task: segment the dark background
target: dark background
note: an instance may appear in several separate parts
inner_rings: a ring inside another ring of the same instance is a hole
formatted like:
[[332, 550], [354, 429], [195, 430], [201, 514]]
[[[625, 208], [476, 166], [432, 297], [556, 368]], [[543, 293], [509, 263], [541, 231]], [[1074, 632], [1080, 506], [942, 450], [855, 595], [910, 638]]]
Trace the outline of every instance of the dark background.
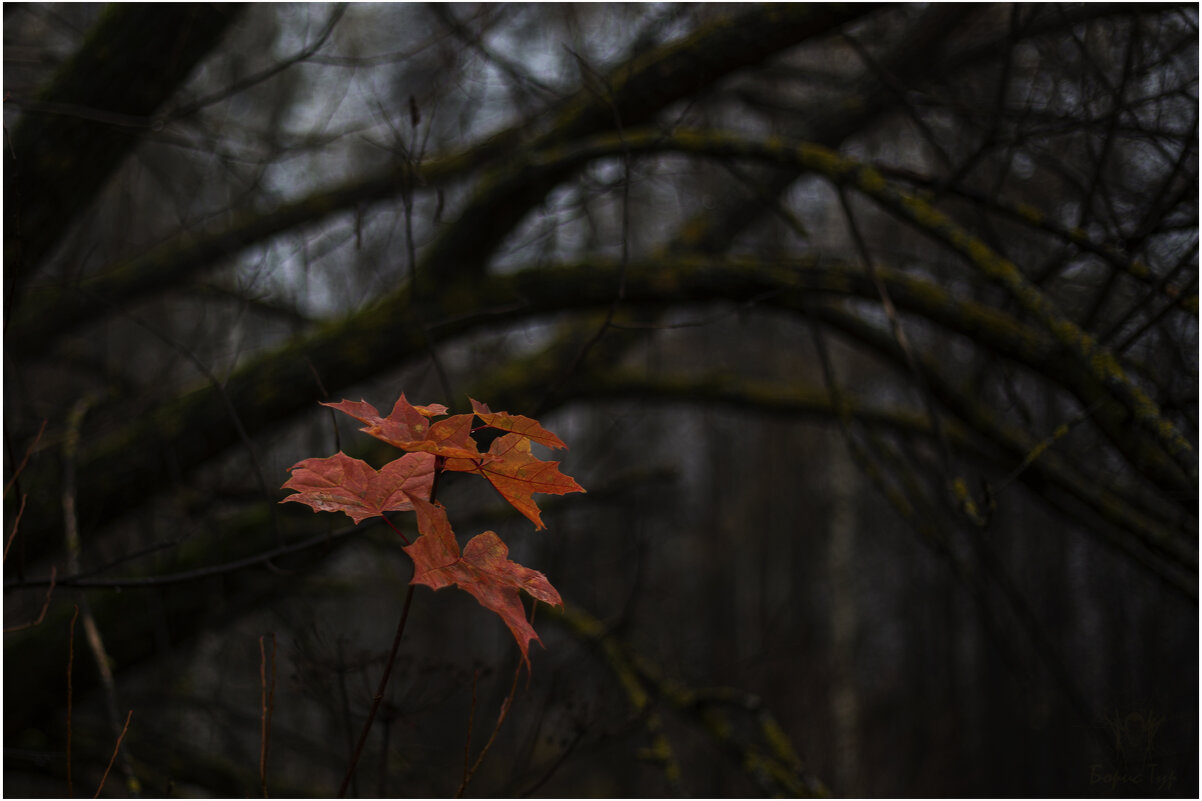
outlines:
[[489, 527], [562, 592], [565, 610], [532, 609], [540, 639], [501, 727], [495, 727], [520, 659], [508, 630], [462, 591], [417, 589], [392, 676], [348, 795], [450, 796], [497, 729], [466, 796], [1037, 795], [1194, 796], [1198, 793], [1197, 418], [1197, 5], [1060, 5], [98, 5], [4, 4], [5, 795], [93, 794], [125, 729], [104, 795], [331, 796], [339, 789], [383, 671], [412, 569], [390, 529], [279, 502], [289, 465], [341, 449], [379, 466], [393, 456], [317, 403], [362, 398], [387, 411], [397, 396], [469, 412], [468, 397], [539, 419], [571, 446], [555, 458], [589, 493], [541, 499], [548, 531], [536, 531], [477, 479], [448, 480], [439, 493], [462, 540]]

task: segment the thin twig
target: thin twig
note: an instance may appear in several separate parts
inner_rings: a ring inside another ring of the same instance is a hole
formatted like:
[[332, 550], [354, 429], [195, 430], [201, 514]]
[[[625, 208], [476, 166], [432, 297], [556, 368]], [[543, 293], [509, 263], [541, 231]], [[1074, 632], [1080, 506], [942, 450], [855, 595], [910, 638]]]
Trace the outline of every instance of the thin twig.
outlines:
[[[588, 355], [612, 325], [617, 311], [625, 301], [627, 272], [629, 267], [629, 241], [631, 225], [630, 208], [630, 193], [632, 156], [625, 138], [622, 122], [612, 87], [576, 52], [566, 48], [576, 59], [581, 69], [584, 84], [609, 106], [612, 112], [615, 131], [622, 146], [623, 171], [621, 205], [620, 262], [618, 281], [615, 295], [600, 326], [590, 339], [583, 345], [572, 363], [547, 392], [536, 408], [536, 413], [540, 416], [551, 404], [566, 382], [584, 363]], [[590, 76], [603, 91], [589, 85]]]
[[266, 657], [263, 634], [259, 637], [260, 660], [261, 699], [261, 741], [259, 767], [260, 773], [260, 785], [263, 797], [268, 798], [266, 765], [268, 754], [271, 722], [276, 675], [276, 639], [274, 631], [271, 636], [272, 642], [271, 665], [271, 679], [269, 687], [266, 672]]
[[98, 798], [102, 790], [113, 765], [117, 758], [120, 747], [129, 725], [132, 715], [132, 708], [128, 713], [123, 727], [117, 739], [114, 749], [100, 783], [93, 798]]
[[384, 696], [403, 634], [409, 611], [414, 591], [414, 585], [410, 584], [408, 589], [401, 616], [390, 652], [367, 719], [362, 730], [357, 744], [346, 773], [339, 789], [338, 798], [344, 797], [348, 786], [353, 776], [371, 727]]
[[52, 565], [51, 570], [50, 585], [46, 593], [43, 605], [39, 614], [34, 621], [18, 625], [4, 629], [5, 634], [34, 627], [40, 624], [46, 615], [55, 586], [56, 570], [56, 566]]
[[19, 525], [27, 500], [27, 493], [22, 493], [21, 498], [20, 505], [13, 523], [12, 530], [6, 542], [3, 554], [3, 558], [6, 560], [9, 549], [17, 533]]
[[475, 714], [477, 707], [477, 687], [479, 675], [479, 670], [478, 668], [473, 671], [473, 678], [471, 692], [471, 704], [470, 704], [466, 738], [464, 750], [464, 755], [463, 778], [461, 788], [466, 785], [471, 768], [470, 757], [470, 750]]
[[315, 40], [291, 56], [261, 71], [241, 79], [228, 86], [171, 111], [157, 122], [161, 125], [189, 116], [206, 107], [229, 98], [271, 78], [296, 64], [309, 58], [322, 48], [331, 35], [347, 9], [347, 3], [339, 3], [334, 6], [329, 18]]
[[[69, 572], [75, 573], [79, 571], [79, 558], [81, 549], [76, 510], [76, 461], [80, 432], [85, 414], [95, 399], [93, 395], [85, 395], [73, 405], [68, 415], [63, 447], [64, 474], [62, 499], [68, 568]], [[80, 599], [85, 636], [96, 663], [111, 723], [115, 732], [119, 727], [119, 715], [115, 681], [103, 641], [86, 595]], [[136, 781], [128, 751], [122, 755], [122, 770], [131, 788], [136, 787]]]
[[391, 727], [393, 720], [390, 709], [386, 709], [386, 714], [383, 720], [383, 730], [380, 759], [380, 769], [377, 798], [388, 798], [387, 788], [388, 770], [389, 763], [388, 756], [390, 747]]
[[[376, 523], [373, 519], [352, 527], [348, 526], [330, 533], [323, 533], [292, 544], [281, 546], [261, 553], [224, 563], [174, 573], [151, 576], [133, 576], [110, 578], [92, 578], [98, 570], [91, 570], [65, 577], [57, 582], [62, 586], [97, 588], [151, 587], [191, 582], [229, 573], [267, 563], [279, 557], [316, 548], [365, 530]], [[45, 585], [50, 579], [33, 579], [31, 580], [5, 582], [4, 590]]]
[[73, 798], [72, 762], [71, 757], [72, 733], [73, 684], [74, 638], [75, 626], [80, 610], [76, 603], [69, 629], [69, 643], [67, 673], [67, 713], [65, 754], [68, 791], [68, 797]]
[[[6, 497], [9, 490], [17, 480], [25, 467], [32, 453], [40, 441], [47, 424], [47, 419], [43, 418], [39, 431], [28, 447], [20, 463], [15, 470], [12, 476], [6, 484], [3, 493]], [[16, 536], [27, 500], [27, 494], [22, 492], [20, 505], [10, 534], [6, 542], [2, 558], [6, 560], [9, 549]]]
[[[464, 777], [456, 793], [456, 798], [461, 798], [467, 786], [480, 766], [484, 758], [490, 749], [512, 705], [515, 696], [519, 676], [524, 663], [519, 662], [516, 667], [510, 690], [502, 705], [499, 716], [488, 740], [470, 769], [465, 771]], [[474, 693], [475, 687], [473, 682], [473, 710], [475, 705], [475, 697]]]
[[[132, 576], [108, 578], [97, 578], [100, 568], [66, 575], [56, 582], [61, 587], [106, 588], [144, 588], [165, 586], [202, 580], [265, 564], [281, 557], [324, 547], [353, 535], [365, 533], [372, 527], [383, 523], [391, 526], [406, 545], [410, 543], [408, 537], [384, 516], [377, 518], [369, 518], [357, 525], [348, 525], [330, 532], [314, 535], [305, 539], [256, 554], [227, 562], [178, 572], [148, 576]], [[623, 492], [645, 480], [662, 480], [665, 474], [653, 471], [649, 476], [635, 470], [633, 474], [619, 476], [613, 483], [589, 492], [587, 498], [597, 503]], [[5, 591], [50, 585], [50, 577], [5, 581], [3, 587]], [[484, 519], [506, 519], [514, 514], [507, 505], [481, 514]], [[177, 542], [168, 542], [160, 547], [173, 547]]]
[[268, 486], [263, 466], [253, 442], [223, 382], [212, 369], [193, 351], [182, 342], [157, 326], [132, 313], [122, 311], [120, 314], [152, 334], [181, 355], [195, 367], [208, 381], [226, 409], [232, 424], [248, 455], [252, 470], [264, 498], [271, 503], [271, 520], [278, 540], [282, 538], [274, 503], [274, 497]]
[[417, 140], [420, 115], [415, 99], [410, 96], [411, 141], [407, 147], [404, 142], [404, 136], [401, 130], [392, 125], [387, 113], [381, 110], [385, 120], [392, 128], [400, 151], [405, 160], [400, 196], [402, 203], [407, 266], [409, 278], [409, 306], [417, 322], [425, 346], [445, 397], [450, 401], [454, 396], [448, 375], [432, 339], [421, 309], [423, 288], [420, 284], [413, 226], [414, 195], [415, 177], [420, 178], [418, 171], [424, 156], [425, 140], [419, 149]]
[[550, 780], [568, 759], [585, 736], [584, 728], [578, 728], [573, 737], [566, 747], [553, 761], [546, 769], [541, 777], [531, 786], [519, 793], [519, 797], [527, 798], [531, 796], [541, 788], [546, 782]]
[[6, 496], [10, 488], [17, 479], [25, 467], [32, 453], [38, 444], [45, 430], [48, 420], [44, 418], [37, 434], [34, 439], [28, 447], [21, 462], [17, 467], [12, 476], [6, 484], [3, 493]]
[[1020, 464], [1011, 471], [1006, 477], [999, 481], [994, 493], [999, 495], [1051, 447], [1059, 440], [1068, 435], [1072, 429], [1089, 418], [1104, 402], [1100, 399], [1065, 422], [1058, 425], [1052, 433], [1034, 445], [1023, 458]]
[[951, 451], [942, 415], [939, 410], [928, 382], [900, 319], [886, 284], [877, 270], [874, 261], [857, 223], [845, 188], [839, 185], [838, 193], [849, 231], [867, 273], [877, 290], [892, 333], [903, 355], [906, 364], [912, 375], [927, 412], [938, 451], [945, 486], [954, 500], [956, 507], [978, 526], [985, 526], [988, 522], [988, 516], [969, 494], [962, 478], [956, 474]]
[[[355, 738], [351, 721], [351, 715], [346, 676], [347, 672], [344, 655], [344, 646], [345, 638], [340, 635], [337, 641], [337, 665], [338, 683], [343, 715], [343, 722], [345, 730], [347, 752], [348, 756], [353, 753], [355, 745]], [[358, 797], [357, 777], [352, 777], [351, 789], [354, 796]], [[379, 797], [384, 797], [382, 792]]]

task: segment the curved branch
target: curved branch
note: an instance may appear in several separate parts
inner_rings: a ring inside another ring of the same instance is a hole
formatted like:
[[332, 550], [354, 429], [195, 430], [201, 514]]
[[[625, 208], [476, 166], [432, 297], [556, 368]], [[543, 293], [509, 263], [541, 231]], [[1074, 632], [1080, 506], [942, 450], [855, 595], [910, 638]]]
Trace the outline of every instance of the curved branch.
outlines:
[[[658, 131], [628, 131], [620, 138], [608, 134], [562, 148], [551, 148], [532, 155], [527, 162], [511, 169], [530, 181], [541, 171], [559, 171], [564, 164], [615, 156], [627, 149], [634, 153], [677, 152], [716, 158], [741, 158], [769, 161], [822, 175], [834, 183], [853, 187], [920, 231], [958, 253], [983, 275], [1007, 290], [1021, 308], [1033, 316], [1077, 362], [1078, 367], [1118, 400], [1144, 433], [1176, 463], [1176, 477], [1157, 466], [1158, 458], [1146, 447], [1129, 446], [1125, 451], [1140, 469], [1155, 469], [1168, 484], [1196, 499], [1198, 472], [1193, 445], [1172, 421], [1163, 416], [1157, 403], [1130, 378], [1113, 353], [1060, 312], [1053, 301], [1011, 263], [922, 199], [892, 187], [877, 170], [817, 144], [753, 139], [735, 133], [712, 131], [679, 131], [669, 134]], [[1122, 437], [1122, 419], [1113, 421], [1112, 436]]]
[[[105, 10], [81, 47], [37, 98], [38, 103], [60, 106], [81, 106], [100, 113], [105, 120], [116, 117], [145, 121], [144, 130], [150, 129], [149, 116], [175, 92], [200, 60], [211, 50], [244, 7], [240, 4], [205, 4], [113, 5]], [[41, 114], [34, 112], [24, 116], [5, 149], [5, 191], [6, 203], [5, 266], [9, 274], [9, 309], [13, 297], [59, 241], [81, 211], [94, 201], [106, 181], [136, 144], [138, 129], [94, 119], [95, 114]]]
[[[112, 434], [94, 439], [80, 461], [80, 507], [86, 517], [104, 509], [108, 518], [135, 507], [166, 485], [178, 468], [183, 475], [240, 441], [229, 410], [234, 409], [246, 430], [263, 432], [295, 414], [311, 411], [325, 393], [313, 382], [315, 369], [329, 393], [376, 374], [384, 363], [394, 366], [426, 354], [428, 339], [447, 341], [485, 327], [517, 322], [546, 314], [611, 306], [619, 266], [583, 264], [530, 270], [445, 289], [426, 303], [422, 313], [430, 332], [414, 317], [407, 290], [398, 291], [373, 307], [319, 328], [315, 333], [249, 360], [231, 374], [219, 393], [212, 385], [195, 389], [157, 407]], [[662, 306], [757, 297], [776, 292], [773, 303], [796, 304], [813, 291], [876, 297], [871, 283], [850, 268], [813, 259], [788, 265], [681, 258], [671, 262], [657, 261], [628, 265], [626, 303]], [[954, 300], [948, 293], [892, 271], [881, 271], [899, 307], [911, 306], [1005, 352], [1022, 354], [1025, 361], [1040, 362], [1040, 338], [987, 307]], [[26, 528], [29, 543], [48, 540]], [[27, 521], [51, 519], [35, 512], [26, 514]]]
[[[1005, 218], [1049, 235], [1102, 258], [1109, 264], [1168, 300], [1172, 306], [1196, 318], [1198, 314], [1198, 296], [1183, 285], [1168, 282], [1156, 274], [1146, 262], [1139, 258], [1130, 256], [1111, 244], [1095, 242], [1082, 228], [1063, 226], [1031, 203], [1015, 203], [961, 184], [950, 186], [938, 185], [938, 189], [945, 193], [963, 198]], [[937, 182], [908, 170], [879, 166], [874, 166], [884, 176], [901, 180], [922, 188], [918, 196], [927, 203], [934, 203]]]
[[[1050, 450], [1029, 433], [1001, 423], [998, 414], [950, 379], [935, 361], [919, 354], [920, 368], [937, 400], [967, 425], [947, 420], [948, 441], [957, 452], [1008, 470], [1018, 464], [1023, 468], [1017, 475], [1036, 495], [1075, 518], [1083, 509], [1113, 531], [1089, 530], [1144, 566], [1178, 590], [1196, 599], [1197, 587], [1182, 576], [1197, 574], [1197, 546], [1189, 542], [1190, 527], [1184, 520], [1176, 523], [1152, 510], [1141, 510], [1141, 503], [1119, 489], [1103, 487], [1062, 456]], [[874, 428], [890, 430], [898, 434], [928, 437], [932, 434], [929, 416], [919, 411], [877, 406], [855, 398], [840, 399], [846, 409], [833, 409], [828, 392], [819, 388], [808, 390], [723, 377], [641, 376], [622, 369], [582, 372], [562, 398], [563, 402], [626, 399], [649, 403], [724, 405], [748, 414], [831, 420], [843, 413]], [[855, 317], [831, 308], [816, 307], [807, 312], [886, 357], [902, 369], [906, 363], [891, 335]], [[506, 395], [500, 383], [491, 383], [492, 398]], [[1078, 504], [1066, 509], [1064, 501], [1071, 498]], [[521, 370], [506, 371], [520, 381]]]
[[[757, 783], [765, 794], [798, 797], [826, 797], [830, 794], [823, 782], [811, 773], [774, 717], [762, 704], [759, 698], [743, 691], [727, 688], [694, 689], [667, 678], [656, 665], [633, 651], [610, 632], [602, 622], [576, 606], [566, 605], [561, 608], [548, 608], [547, 615], [599, 650], [606, 665], [617, 679], [635, 712], [643, 717], [652, 743], [649, 756], [661, 762], [668, 780], [675, 786], [680, 782], [681, 772], [663, 728], [662, 721], [652, 705], [653, 698], [664, 702], [684, 720], [706, 734]], [[754, 716], [762, 744], [753, 736], [737, 733], [724, 712], [724, 708], [744, 710]]]
[[[487, 327], [516, 323], [548, 314], [610, 307], [621, 266], [581, 264], [521, 271], [441, 292], [423, 311], [429, 332], [412, 316], [407, 291], [401, 290], [372, 308], [319, 328], [317, 332], [247, 361], [231, 374], [221, 393], [208, 385], [165, 403], [114, 432], [95, 436], [80, 463], [79, 508], [98, 525], [138, 506], [168, 486], [173, 476], [184, 476], [239, 442], [238, 431], [229, 421], [229, 407], [235, 409], [246, 430], [266, 431], [295, 415], [311, 411], [325, 395], [376, 374], [384, 362], [393, 367], [426, 354], [428, 337], [442, 343]], [[775, 264], [751, 260], [718, 260], [682, 257], [627, 265], [625, 304], [663, 307], [758, 298], [760, 304], [807, 312], [814, 293], [876, 298], [876, 288], [854, 268], [816, 258]], [[969, 337], [977, 345], [1025, 365], [1075, 393], [1086, 407], [1100, 400], [1088, 377], [1061, 356], [1054, 342], [990, 307], [957, 298], [940, 286], [883, 267], [878, 271], [898, 307]], [[51, 519], [46, 515], [27, 512], [29, 543], [47, 542], [49, 537], [37, 535], [38, 521]], [[324, 390], [314, 384], [314, 369], [322, 378]]]
[[[410, 163], [400, 158], [390, 170], [378, 170], [286, 205], [273, 212], [245, 216], [220, 231], [165, 244], [140, 257], [112, 267], [74, 287], [57, 287], [20, 310], [8, 333], [23, 345], [14, 358], [33, 359], [46, 352], [60, 337], [116, 308], [176, 284], [263, 239], [357, 207], [394, 198], [414, 184]], [[739, 69], [761, 61], [783, 49], [832, 30], [877, 8], [873, 4], [831, 5], [759, 6], [733, 19], [719, 18], [684, 40], [655, 49], [608, 78], [612, 93], [602, 98], [584, 88], [554, 112], [554, 124], [530, 148], [610, 129], [616, 112], [625, 125], [644, 123], [663, 107]], [[564, 164], [561, 170], [542, 174], [537, 181], [513, 180], [504, 165], [495, 175], [484, 174], [477, 196], [424, 255], [421, 272], [445, 278], [478, 272], [498, 242], [576, 165]], [[422, 164], [418, 183], [438, 185], [514, 153], [527, 136], [520, 125], [462, 151]]]

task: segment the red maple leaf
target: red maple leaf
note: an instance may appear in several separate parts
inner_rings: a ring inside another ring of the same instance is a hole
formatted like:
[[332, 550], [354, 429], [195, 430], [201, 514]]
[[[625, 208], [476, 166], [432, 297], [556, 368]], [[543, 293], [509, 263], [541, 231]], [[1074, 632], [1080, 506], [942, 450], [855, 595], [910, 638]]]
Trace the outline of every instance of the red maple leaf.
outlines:
[[345, 399], [339, 403], [325, 403], [321, 404], [343, 412], [367, 424], [361, 430], [376, 438], [407, 451], [422, 451], [445, 457], [485, 459], [470, 436], [473, 415], [458, 415], [433, 423], [429, 418], [446, 414], [447, 408], [439, 403], [421, 407], [410, 404], [402, 392], [388, 418], [381, 417], [374, 406], [364, 401], [354, 402]]
[[535, 524], [537, 529], [544, 529], [539, 510], [532, 498], [532, 493], [561, 494], [585, 491], [575, 480], [559, 471], [559, 462], [537, 459], [532, 452], [528, 433], [508, 433], [494, 440], [489, 450], [490, 459], [476, 460], [453, 458], [446, 459], [445, 470], [478, 473], [487, 479], [506, 500]]
[[414, 560], [415, 570], [411, 583], [428, 586], [436, 590], [455, 584], [474, 596], [482, 606], [498, 614], [510, 630], [518, 644], [524, 661], [529, 671], [528, 645], [531, 639], [542, 642], [527, 619], [519, 594], [520, 590], [545, 603], [562, 606], [560, 595], [541, 572], [523, 566], [507, 559], [508, 548], [493, 531], [487, 531], [471, 539], [461, 553], [443, 507], [421, 499], [414, 499], [420, 536], [413, 544], [402, 548]]
[[280, 503], [293, 501], [309, 505], [316, 511], [344, 512], [357, 524], [367, 518], [381, 515], [384, 511], [405, 511], [414, 509], [412, 498], [428, 499], [433, 485], [436, 457], [428, 453], [410, 453], [385, 465], [378, 472], [364, 461], [349, 457], [340, 451], [332, 457], [305, 459], [290, 468], [291, 477], [282, 487], [298, 492], [285, 498]]
[[[432, 422], [448, 413], [444, 405], [413, 406], [402, 393], [388, 417], [381, 417], [375, 407], [363, 401], [322, 404], [345, 413], [366, 424], [362, 431], [409, 453], [377, 470], [340, 452], [326, 459], [306, 459], [293, 466], [284, 488], [297, 491], [283, 500], [305, 503], [317, 511], [345, 512], [356, 523], [387, 511], [416, 510], [420, 539], [403, 548], [416, 563], [412, 584], [423, 584], [436, 590], [454, 583], [473, 595], [480, 604], [498, 614], [516, 639], [529, 670], [528, 641], [540, 639], [526, 618], [520, 590], [545, 603], [563, 605], [559, 595], [543, 574], [508, 560], [508, 548], [492, 530], [475, 536], [461, 552], [442, 506], [432, 502], [435, 478], [440, 469], [477, 473], [487, 479], [505, 499], [541, 529], [545, 529], [533, 493], [560, 494], [585, 491], [572, 478], [559, 472], [558, 462], [540, 460], [532, 455], [531, 441], [553, 448], [566, 448], [562, 441], [531, 418], [490, 410], [488, 406], [472, 399], [473, 414], [456, 415]], [[482, 454], [471, 434], [477, 416], [486, 427], [508, 432], [494, 440], [487, 454]]]
[[539, 422], [531, 418], [520, 415], [512, 415], [506, 412], [492, 412], [487, 405], [470, 398], [474, 413], [489, 427], [501, 430], [520, 434], [540, 444], [556, 449], [563, 449], [567, 447], [559, 437], [543, 428]]

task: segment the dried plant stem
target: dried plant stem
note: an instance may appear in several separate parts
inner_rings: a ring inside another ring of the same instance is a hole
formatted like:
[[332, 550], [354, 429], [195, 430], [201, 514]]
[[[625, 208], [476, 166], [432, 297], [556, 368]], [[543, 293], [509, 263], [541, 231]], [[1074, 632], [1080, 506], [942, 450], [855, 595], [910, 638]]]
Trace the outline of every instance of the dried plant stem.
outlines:
[[347, 770], [338, 792], [338, 798], [343, 798], [354, 773], [376, 715], [383, 699], [403, 634], [410, 608], [415, 585], [409, 584], [402, 612], [391, 649], [367, 719], [364, 725]]
[[268, 797], [266, 768], [268, 754], [274, 691], [276, 679], [276, 636], [272, 632], [271, 639], [272, 643], [271, 658], [271, 676], [269, 684], [267, 677], [267, 661], [263, 634], [259, 639], [260, 661], [261, 698], [261, 741], [259, 765], [261, 791], [264, 798]]
[[[94, 400], [94, 396], [88, 395], [76, 401], [68, 415], [63, 450], [64, 474], [62, 500], [68, 571], [75, 574], [80, 571], [79, 557], [81, 551], [76, 510], [76, 458], [82, 422], [88, 408]], [[100, 631], [85, 595], [80, 598], [80, 607], [86, 641], [94, 657], [113, 729], [120, 732], [118, 743], [125, 734], [120, 722], [115, 681]], [[138, 783], [134, 774], [130, 755], [127, 748], [121, 755], [121, 770], [125, 775], [127, 785], [132, 795], [136, 795]]]
[[[524, 663], [519, 662], [515, 669], [514, 675], [510, 690], [501, 707], [500, 714], [487, 742], [477, 757], [476, 761], [469, 769], [465, 769], [464, 777], [456, 793], [456, 798], [461, 798], [475, 773], [479, 768], [491, 747], [512, 705], [515, 696], [519, 676]], [[475, 706], [475, 686], [473, 682], [473, 711]], [[470, 729], [469, 731], [469, 746], [470, 744]]]
[[[101, 634], [86, 598], [81, 598], [82, 619], [85, 638], [97, 664], [98, 672], [105, 695], [111, 721], [115, 730], [119, 728], [119, 717], [115, 681]], [[121, 767], [131, 785], [135, 783], [131, 760], [127, 752], [122, 757]]]
[[[347, 669], [344, 657], [344, 637], [339, 637], [337, 645], [338, 649], [338, 681], [343, 720], [345, 730], [347, 754], [351, 754], [355, 746], [355, 735], [353, 731], [351, 719], [351, 710], [347, 688]], [[357, 777], [353, 776], [350, 789], [354, 796], [358, 797]], [[383, 793], [379, 793], [379, 797], [384, 797]]]
[[80, 611], [77, 603], [70, 623], [67, 674], [67, 710], [65, 755], [68, 790], [68, 797], [73, 798], [72, 761], [71, 756], [72, 734], [73, 687], [74, 636], [76, 623]]
[[114, 749], [96, 792], [93, 797], [98, 798], [102, 790], [113, 765], [117, 758], [121, 744], [128, 728], [132, 715], [132, 708], [128, 713], [123, 726], [117, 739]]
[[57, 572], [56, 568], [53, 564], [51, 568], [50, 585], [46, 593], [43, 605], [37, 618], [33, 621], [4, 629], [4, 633], [8, 633], [21, 630], [39, 625], [43, 620], [47, 612], [55, 586], [56, 576]]
[[467, 778], [471, 770], [470, 755], [470, 750], [475, 714], [477, 707], [477, 689], [479, 674], [479, 669], [473, 670], [473, 679], [471, 693], [471, 700], [464, 751], [463, 782], [460, 788], [461, 793], [467, 781]]
[[27, 494], [22, 493], [19, 508], [14, 520], [11, 532], [6, 542], [3, 554], [3, 558], [6, 560], [9, 549], [17, 533], [20, 521], [24, 511], [27, 499]]
[[20, 463], [17, 467], [12, 476], [6, 484], [3, 491], [5, 497], [9, 490], [19, 477], [26, 465], [32, 453], [38, 444], [45, 430], [48, 420], [44, 418], [37, 434], [34, 439], [28, 447]]
[[[9, 480], [5, 485], [3, 492], [6, 497], [9, 490], [17, 480], [25, 467], [32, 453], [40, 441], [47, 424], [47, 419], [44, 418], [37, 434], [28, 447], [20, 463]], [[11, 532], [6, 541], [3, 553], [4, 560], [6, 560], [10, 548], [16, 536], [27, 501], [27, 493], [21, 493], [20, 505], [13, 523]]]
[[901, 351], [925, 406], [938, 449], [945, 482], [950, 487], [955, 480], [950, 447], [941, 415], [924, 373], [900, 319], [895, 305], [886, 284], [880, 275], [855, 217], [845, 189], [841, 185], [838, 189], [840, 201], [849, 230], [867, 273], [877, 290], [892, 333]]

